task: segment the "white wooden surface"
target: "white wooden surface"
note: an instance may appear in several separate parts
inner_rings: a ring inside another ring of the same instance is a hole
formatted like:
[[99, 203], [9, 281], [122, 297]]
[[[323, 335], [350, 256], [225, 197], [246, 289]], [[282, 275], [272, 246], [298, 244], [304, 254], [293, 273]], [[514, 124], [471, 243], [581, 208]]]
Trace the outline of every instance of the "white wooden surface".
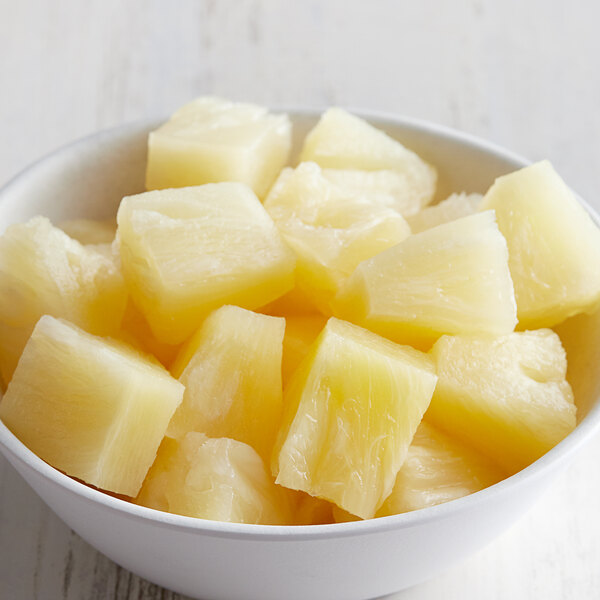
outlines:
[[[300, 2], [269, 0], [206, 1], [114, 0], [84, 1], [0, 0], [0, 184], [39, 156], [79, 136], [129, 120], [168, 112], [196, 95], [211, 93], [269, 104], [344, 105], [398, 112], [433, 120], [488, 138], [534, 159], [548, 157], [579, 194], [600, 209], [600, 69], [599, 5], [596, 1], [508, 0], [402, 1], [307, 0]], [[531, 513], [504, 536], [464, 564], [430, 582], [394, 596], [396, 600], [520, 599], [575, 600], [600, 598], [600, 468], [600, 440], [594, 440]], [[124, 571], [85, 544], [49, 511], [0, 457], [0, 599], [5, 600], [79, 600], [182, 599]]]

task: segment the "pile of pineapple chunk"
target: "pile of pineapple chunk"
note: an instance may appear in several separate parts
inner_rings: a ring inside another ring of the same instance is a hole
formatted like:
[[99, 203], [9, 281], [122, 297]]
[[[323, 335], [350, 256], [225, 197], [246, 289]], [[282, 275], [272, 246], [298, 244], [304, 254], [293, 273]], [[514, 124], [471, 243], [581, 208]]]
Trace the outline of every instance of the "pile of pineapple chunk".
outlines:
[[403, 145], [361, 119], [335, 107], [327, 111], [305, 139], [297, 166], [289, 167], [292, 126], [287, 116], [270, 114], [265, 108], [202, 97], [179, 110], [148, 138], [147, 192], [122, 198], [115, 223], [81, 220], [54, 225], [42, 216], [9, 227], [0, 238], [0, 371], [5, 392], [0, 404], [0, 419], [22, 442], [50, 465], [88, 484], [150, 508], [198, 518], [257, 524], [309, 525], [385, 516], [439, 504], [483, 489], [526, 467], [562, 440], [576, 426], [576, 404], [567, 376], [567, 356], [554, 327], [597, 310], [600, 300], [600, 232], [548, 161], [499, 177], [484, 196], [460, 191], [435, 205], [437, 170]]

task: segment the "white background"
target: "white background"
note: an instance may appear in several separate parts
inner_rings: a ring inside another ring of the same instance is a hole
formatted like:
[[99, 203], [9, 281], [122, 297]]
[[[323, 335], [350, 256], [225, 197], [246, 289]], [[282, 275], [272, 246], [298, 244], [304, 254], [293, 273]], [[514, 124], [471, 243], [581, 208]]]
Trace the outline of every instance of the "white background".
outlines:
[[[335, 104], [407, 114], [452, 126], [497, 142], [532, 159], [549, 158], [571, 186], [600, 210], [600, 167], [600, 5], [595, 1], [461, 0], [445, 1], [263, 0], [164, 1], [136, 0], [66, 1], [0, 0], [0, 184], [42, 154], [85, 134], [134, 119], [166, 114], [195, 96], [208, 93], [273, 105], [325, 106]], [[462, 565], [428, 583], [394, 596], [396, 600], [522, 599], [581, 600], [600, 598], [600, 441], [598, 437], [580, 455], [533, 511], [500, 539]], [[124, 571], [92, 549], [52, 515], [0, 457], [0, 598], [8, 600], [80, 600], [181, 599]]]

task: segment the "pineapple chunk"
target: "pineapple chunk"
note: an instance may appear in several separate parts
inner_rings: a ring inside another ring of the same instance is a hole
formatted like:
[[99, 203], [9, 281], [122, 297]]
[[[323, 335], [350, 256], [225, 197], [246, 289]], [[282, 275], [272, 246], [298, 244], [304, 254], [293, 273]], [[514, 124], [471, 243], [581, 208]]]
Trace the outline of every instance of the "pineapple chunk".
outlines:
[[436, 505], [474, 493], [501, 481], [505, 476], [501, 469], [486, 457], [471, 448], [448, 436], [427, 423], [422, 422], [417, 431], [408, 452], [406, 460], [399, 472], [392, 492], [377, 513], [378, 517], [407, 512]]
[[180, 439], [190, 431], [199, 431], [213, 437], [228, 437], [249, 444], [268, 462], [281, 421], [282, 403], [282, 344], [285, 327], [285, 319], [256, 313], [234, 306], [224, 306], [210, 315], [197, 333], [183, 348], [172, 367], [172, 372], [186, 387], [183, 402], [171, 421], [166, 435]]
[[270, 115], [265, 108], [249, 104], [234, 103], [218, 98], [202, 97], [186, 105], [173, 114], [170, 120], [149, 135], [146, 183], [148, 190], [192, 186], [226, 181], [245, 183], [259, 196], [264, 196], [279, 172], [287, 162], [291, 147], [291, 124], [287, 115]]
[[300, 156], [300, 161], [314, 161], [322, 167], [336, 169], [354, 169], [370, 171], [390, 170], [402, 173], [406, 179], [411, 198], [421, 206], [428, 204], [434, 197], [437, 179], [437, 173], [435, 169], [401, 144], [362, 119], [339, 108], [331, 108], [323, 114], [315, 128], [307, 135]]
[[438, 383], [426, 419], [487, 455], [511, 474], [524, 468], [547, 452], [575, 428], [576, 410], [571, 389], [565, 378], [567, 366], [565, 352], [557, 335], [552, 330], [543, 330], [520, 332], [498, 337], [484, 336], [442, 336], [430, 351], [437, 365]]
[[580, 418], [585, 416], [594, 405], [600, 395], [600, 353], [600, 306], [594, 313], [590, 314], [583, 313], [570, 318], [559, 325], [554, 329], [560, 338], [567, 355], [567, 379], [572, 387], [578, 416]]
[[224, 438], [212, 439], [201, 433], [190, 432], [179, 442], [172, 441], [162, 447], [158, 457], [135, 503], [177, 514], [198, 518], [241, 523], [284, 525], [291, 524], [290, 506], [287, 491], [275, 485], [261, 458], [249, 445], [233, 440]]
[[170, 419], [182, 399], [184, 388], [162, 368], [124, 344], [90, 335], [70, 323], [44, 315], [36, 326], [26, 346], [0, 406], [0, 417], [8, 428], [31, 450], [54, 467], [99, 488], [128, 496], [136, 496], [153, 461]]
[[404, 461], [408, 447], [430, 401], [437, 379], [429, 357], [411, 348], [402, 347], [351, 324], [331, 318], [286, 388], [284, 403], [286, 414], [274, 453], [273, 469], [278, 484], [333, 502], [344, 509], [363, 518], [371, 518], [392, 490], [397, 473]]
[[335, 505], [325, 500], [311, 496], [303, 492], [288, 490], [290, 494], [290, 501], [292, 505], [293, 519], [295, 525], [315, 525], [335, 523], [334, 512]]
[[399, 244], [360, 264], [342, 288], [333, 304], [334, 314], [368, 328], [395, 341], [426, 349], [443, 333], [483, 333], [500, 334], [512, 332], [516, 323], [516, 310], [513, 288], [508, 267], [508, 254], [506, 244], [496, 225], [493, 210], [463, 218], [411, 236]]
[[117, 228], [115, 220], [74, 219], [61, 222], [58, 227], [68, 235], [82, 244], [87, 245], [112, 244], [115, 237]]
[[282, 373], [284, 385], [287, 383], [308, 352], [312, 344], [326, 325], [327, 318], [321, 315], [293, 315], [286, 317], [285, 337], [284, 335], [283, 344]]
[[36, 217], [25, 223], [10, 226], [0, 239], [0, 372], [5, 383], [9, 382], [25, 345], [39, 318], [45, 314], [67, 319], [90, 332], [99, 335], [110, 335], [117, 332], [125, 309], [127, 293], [119, 268], [113, 259], [82, 245], [54, 226], [45, 217]]
[[282, 316], [286, 317], [292, 315], [321, 315], [320, 311], [316, 308], [309, 295], [302, 291], [299, 287], [295, 286], [292, 290], [268, 304], [260, 308], [260, 312], [275, 316]]
[[[501, 469], [486, 457], [445, 434], [428, 423], [421, 422], [408, 451], [406, 459], [397, 476], [393, 490], [374, 517], [383, 517], [413, 511], [441, 504], [477, 492], [502, 480], [505, 476]], [[357, 517], [335, 506], [332, 513], [336, 522], [346, 522], [359, 520]]]
[[173, 345], [183, 342], [196, 331], [208, 313], [227, 302], [251, 309], [264, 305], [288, 291], [293, 285], [295, 260], [292, 252], [283, 242], [273, 222], [253, 192], [240, 183], [220, 183], [188, 188], [149, 192], [123, 199], [118, 214], [120, 249], [123, 270], [133, 301], [147, 319], [154, 335], [159, 341]]
[[419, 212], [433, 197], [421, 194], [412, 186], [410, 180], [405, 173], [388, 170], [369, 171], [354, 169], [323, 169], [322, 174], [327, 180], [345, 193], [366, 198], [372, 203], [380, 206], [394, 209], [406, 218]]
[[507, 240], [509, 251], [509, 265], [514, 284], [520, 329], [533, 329], [552, 326], [580, 312], [591, 310], [600, 300], [600, 231], [549, 162], [543, 161], [497, 179], [485, 196], [480, 209], [495, 209], [500, 230]]
[[483, 197], [481, 194], [467, 194], [463, 192], [459, 194], [453, 194], [448, 198], [433, 206], [428, 207], [406, 219], [413, 233], [418, 233], [439, 225], [473, 214], [477, 211]]
[[370, 202], [368, 196], [355, 195], [332, 184], [323, 176], [319, 167], [313, 163], [303, 163], [295, 169], [284, 169], [265, 200], [265, 207], [274, 220], [285, 240], [297, 253], [296, 281], [299, 288], [324, 312], [328, 312], [328, 303], [344, 279], [348, 277], [360, 262], [398, 243], [410, 234], [410, 230], [404, 218], [394, 210]]

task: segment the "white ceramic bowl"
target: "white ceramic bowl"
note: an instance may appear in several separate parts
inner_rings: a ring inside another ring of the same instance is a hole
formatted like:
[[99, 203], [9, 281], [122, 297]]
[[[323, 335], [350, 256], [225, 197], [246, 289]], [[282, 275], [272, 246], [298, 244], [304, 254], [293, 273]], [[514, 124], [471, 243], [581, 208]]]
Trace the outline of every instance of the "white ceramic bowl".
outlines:
[[[56, 514], [90, 544], [122, 566], [154, 582], [190, 596], [225, 600], [364, 599], [384, 595], [426, 580], [489, 542], [520, 517], [600, 425], [600, 401], [595, 403], [580, 410], [580, 421], [574, 432], [541, 459], [513, 477], [473, 495], [421, 511], [362, 522], [300, 527], [244, 525], [200, 520], [163, 513], [136, 506], [91, 489], [53, 469], [27, 449], [0, 423], [0, 451]], [[77, 217], [107, 218], [114, 214], [122, 196], [143, 190], [146, 135], [158, 123], [142, 122], [94, 135], [55, 152], [29, 168], [0, 191], [0, 232], [8, 225], [42, 213], [55, 221]], [[440, 173], [440, 197], [451, 191], [485, 191], [495, 177], [524, 165], [527, 161], [497, 147], [449, 129], [405, 118], [366, 114], [367, 118], [438, 166]], [[298, 140], [316, 120], [316, 111], [290, 111], [295, 123]]]

